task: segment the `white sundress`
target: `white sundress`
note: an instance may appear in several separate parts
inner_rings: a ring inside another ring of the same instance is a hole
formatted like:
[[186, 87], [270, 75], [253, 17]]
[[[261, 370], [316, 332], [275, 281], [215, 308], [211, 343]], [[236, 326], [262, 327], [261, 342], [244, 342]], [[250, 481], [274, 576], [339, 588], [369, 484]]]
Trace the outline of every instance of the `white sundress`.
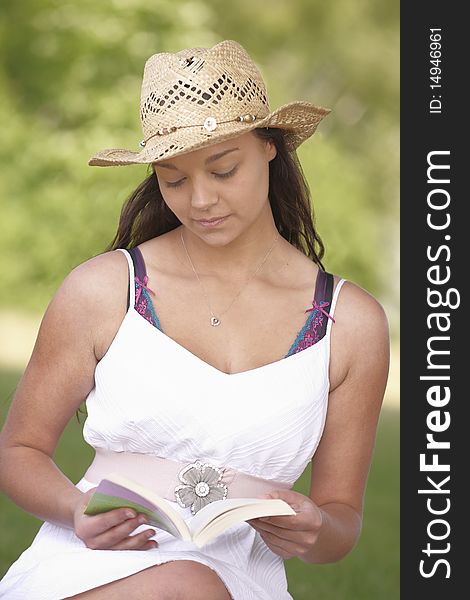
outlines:
[[[316, 304], [287, 356], [264, 366], [233, 374], [223, 372], [200, 359], [161, 330], [146, 287], [146, 278], [136, 276], [134, 258], [128, 250], [117, 249], [126, 255], [129, 266], [129, 308], [107, 352], [95, 367], [95, 386], [86, 398], [87, 416], [83, 431], [84, 440], [94, 448], [152, 454], [189, 464], [197, 459], [219, 466], [227, 466], [247, 474], [293, 485], [309, 463], [320, 441], [326, 418], [328, 404], [330, 335], [333, 320]], [[283, 559], [270, 550], [257, 532], [247, 522], [233, 526], [200, 549], [191, 542], [184, 542], [159, 529], [153, 538], [160, 544], [157, 548], [145, 551], [91, 550], [71, 530], [45, 521], [31, 544], [11, 566], [0, 582], [0, 599], [5, 600], [60, 600], [169, 561], [190, 560], [204, 564], [216, 572], [234, 600], [292, 600], [288, 587]], [[344, 279], [340, 279], [327, 309], [332, 318]], [[190, 508], [182, 508], [176, 501], [170, 504], [188, 521], [191, 517]], [[75, 485], [83, 492], [96, 485], [83, 478]], [[321, 338], [316, 340], [319, 324], [324, 328]], [[135, 533], [149, 527], [142, 525]]]

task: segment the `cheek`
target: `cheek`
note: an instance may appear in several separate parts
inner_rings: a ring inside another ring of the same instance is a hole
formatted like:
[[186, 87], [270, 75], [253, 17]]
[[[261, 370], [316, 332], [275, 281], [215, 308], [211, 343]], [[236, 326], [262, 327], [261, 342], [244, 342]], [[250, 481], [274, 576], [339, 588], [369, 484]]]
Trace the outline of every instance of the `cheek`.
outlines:
[[160, 187], [160, 189], [163, 200], [164, 205], [166, 205], [166, 209], [173, 213], [179, 220], [184, 219], [186, 210], [185, 206], [186, 204], [183, 200], [183, 195], [175, 193], [171, 191], [170, 192], [166, 191]]
[[250, 198], [250, 202], [254, 204], [264, 204], [267, 199], [269, 187], [269, 166], [265, 163], [255, 164], [246, 175], [242, 182], [242, 188], [244, 192], [244, 195]]
[[177, 190], [178, 189], [173, 190], [165, 187], [164, 183], [157, 176], [157, 180], [162, 197], [164, 202], [168, 207], [171, 210], [176, 213], [180, 212], [184, 207], [184, 194]]
[[163, 199], [169, 210], [171, 210], [179, 219], [183, 218], [188, 211], [188, 207], [189, 203], [185, 199], [184, 194], [172, 194], [162, 193]]

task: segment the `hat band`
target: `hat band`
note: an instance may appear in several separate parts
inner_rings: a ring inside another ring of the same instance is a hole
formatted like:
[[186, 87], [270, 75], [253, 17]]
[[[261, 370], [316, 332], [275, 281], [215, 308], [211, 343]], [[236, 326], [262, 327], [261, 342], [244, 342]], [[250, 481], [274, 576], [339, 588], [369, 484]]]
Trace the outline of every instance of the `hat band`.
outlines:
[[159, 129], [153, 134], [140, 142], [140, 147], [145, 147], [149, 140], [156, 136], [163, 136], [183, 128], [196, 127], [203, 127], [206, 131], [211, 132], [215, 130], [219, 124], [233, 122], [252, 123], [257, 119], [257, 115], [249, 114], [245, 114], [237, 117], [237, 118], [219, 122], [212, 116], [206, 118], [203, 124], [188, 125], [164, 127]]

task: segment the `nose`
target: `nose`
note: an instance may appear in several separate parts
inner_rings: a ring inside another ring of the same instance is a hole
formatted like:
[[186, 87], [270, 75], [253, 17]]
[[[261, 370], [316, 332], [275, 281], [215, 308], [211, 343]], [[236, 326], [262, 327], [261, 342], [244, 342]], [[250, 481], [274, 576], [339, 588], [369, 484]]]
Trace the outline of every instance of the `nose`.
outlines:
[[218, 202], [218, 193], [214, 186], [200, 178], [193, 181], [191, 192], [191, 205], [198, 210], [203, 211], [209, 209]]

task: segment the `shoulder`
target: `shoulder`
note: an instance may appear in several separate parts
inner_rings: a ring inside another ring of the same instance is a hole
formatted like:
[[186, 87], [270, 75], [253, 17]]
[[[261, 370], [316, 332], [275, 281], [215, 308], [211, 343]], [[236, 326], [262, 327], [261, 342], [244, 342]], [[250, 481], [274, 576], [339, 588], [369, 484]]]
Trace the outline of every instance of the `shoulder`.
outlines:
[[111, 302], [119, 294], [115, 293], [128, 284], [129, 273], [127, 260], [123, 252], [112, 250], [95, 256], [74, 267], [65, 278], [57, 293], [75, 297], [78, 303], [83, 302], [88, 305], [92, 304], [98, 307], [103, 300]]
[[107, 349], [126, 313], [127, 307], [129, 272], [127, 259], [123, 252], [112, 250], [95, 256], [74, 267], [64, 279], [54, 295], [45, 313], [43, 328], [55, 335], [59, 331], [61, 339], [70, 340], [71, 344], [86, 344], [94, 353], [96, 359], [100, 360]]
[[[331, 330], [331, 368], [336, 375], [335, 380], [337, 385], [350, 374], [356, 371], [365, 373], [369, 372], [387, 370], [389, 362], [389, 348], [390, 344], [388, 319], [383, 306], [373, 295], [352, 281], [344, 280], [337, 294], [336, 305], [334, 313], [335, 322]], [[335, 276], [335, 291], [341, 278]]]
[[[346, 279], [341, 283], [341, 288], [337, 293], [337, 299], [335, 313], [348, 331], [354, 331], [359, 325], [362, 329], [368, 323], [368, 330], [376, 328], [388, 330], [388, 320], [384, 309], [381, 303], [370, 293], [352, 281]], [[334, 274], [334, 292], [342, 278]]]
[[116, 283], [116, 278], [127, 282], [128, 276], [128, 262], [124, 252], [117, 250], [112, 250], [97, 255], [76, 266], [69, 275], [75, 282], [96, 283], [109, 284]]

